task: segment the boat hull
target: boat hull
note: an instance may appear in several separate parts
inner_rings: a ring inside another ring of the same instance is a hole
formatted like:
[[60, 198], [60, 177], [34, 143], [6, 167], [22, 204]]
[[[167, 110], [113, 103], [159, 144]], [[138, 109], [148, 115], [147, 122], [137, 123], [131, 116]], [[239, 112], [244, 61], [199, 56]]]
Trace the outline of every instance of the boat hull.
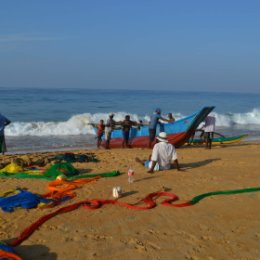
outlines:
[[[170, 134], [168, 136], [168, 141], [176, 147], [183, 145], [183, 140], [187, 140], [189, 137], [185, 131], [184, 133]], [[136, 137], [132, 140], [129, 141], [130, 147], [141, 148], [143, 148], [148, 147], [149, 141], [149, 137], [147, 136], [143, 136], [141, 137]], [[121, 148], [122, 146], [123, 138], [112, 138], [110, 142], [110, 148]], [[103, 144], [105, 147], [105, 142]], [[155, 142], [152, 145], [152, 147], [155, 143]]]
[[[230, 144], [237, 143], [241, 141], [246, 137], [249, 135], [237, 135], [239, 136], [225, 137], [221, 137], [213, 138], [212, 140], [212, 144], [217, 145], [226, 144]], [[205, 143], [205, 141], [201, 139], [195, 139], [191, 141], [190, 140], [189, 144], [201, 144]]]
[[[194, 132], [198, 126], [205, 118], [215, 107], [205, 107], [198, 112], [186, 117], [185, 117], [172, 123], [161, 124], [157, 126], [156, 133], [158, 136], [159, 132], [166, 132], [168, 136], [168, 141], [176, 147], [182, 146], [190, 137]], [[142, 148], [149, 146], [149, 130], [148, 126], [144, 126], [139, 129], [137, 128], [132, 128], [131, 130], [129, 143], [131, 147], [135, 147]], [[110, 148], [118, 148], [122, 147], [123, 139], [122, 130], [118, 129], [112, 132], [112, 136], [110, 143]], [[105, 140], [101, 145], [105, 146]], [[154, 142], [152, 145], [155, 145], [155, 140]]]

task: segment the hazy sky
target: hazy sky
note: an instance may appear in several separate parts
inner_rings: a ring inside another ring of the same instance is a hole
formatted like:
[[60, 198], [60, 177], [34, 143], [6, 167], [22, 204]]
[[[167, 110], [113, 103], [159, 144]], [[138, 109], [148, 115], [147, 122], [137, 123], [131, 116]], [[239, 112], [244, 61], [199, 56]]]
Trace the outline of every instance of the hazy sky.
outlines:
[[142, 0], [36, 0], [0, 0], [0, 87], [61, 87], [68, 88], [79, 87], [83, 88], [156, 89], [187, 90], [227, 91], [235, 91], [260, 92], [260, 0], [254, 0]]

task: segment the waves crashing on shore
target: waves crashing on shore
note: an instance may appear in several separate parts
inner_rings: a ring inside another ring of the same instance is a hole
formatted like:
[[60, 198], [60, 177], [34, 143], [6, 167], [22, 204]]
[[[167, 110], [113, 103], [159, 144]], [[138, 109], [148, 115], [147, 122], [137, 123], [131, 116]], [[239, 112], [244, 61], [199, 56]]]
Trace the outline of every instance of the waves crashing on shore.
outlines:
[[[79, 135], [94, 135], [93, 126], [92, 128], [91, 123], [98, 123], [101, 118], [105, 120], [109, 117], [107, 113], [96, 113], [94, 114], [86, 113], [72, 116], [67, 121], [51, 122], [38, 121], [32, 122], [13, 122], [8, 126], [6, 128], [5, 132], [7, 136], [17, 137], [22, 136], [56, 136]], [[219, 114], [214, 112], [216, 119], [217, 126], [219, 129], [226, 128], [244, 129], [246, 128], [252, 131], [260, 131], [260, 109], [253, 109], [252, 111], [245, 113], [233, 113]], [[135, 114], [130, 114], [132, 120], [143, 120], [144, 122], [148, 122], [150, 118], [149, 116], [142, 117]], [[126, 112], [119, 112], [115, 114], [115, 120], [119, 121], [123, 120], [125, 115], [129, 113]], [[179, 113], [173, 113], [177, 120], [185, 116]]]

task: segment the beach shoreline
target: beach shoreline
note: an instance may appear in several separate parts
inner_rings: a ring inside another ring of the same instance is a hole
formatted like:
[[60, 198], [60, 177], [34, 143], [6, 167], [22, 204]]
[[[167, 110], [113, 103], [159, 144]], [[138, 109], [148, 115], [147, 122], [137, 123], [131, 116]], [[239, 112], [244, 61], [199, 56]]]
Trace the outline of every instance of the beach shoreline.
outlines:
[[[54, 149], [73, 149], [79, 147], [85, 150], [85, 146], [95, 146], [96, 141], [95, 136], [95, 132], [91, 124], [97, 123], [102, 119], [106, 121], [111, 113], [115, 114], [114, 121], [123, 121], [126, 115], [130, 115], [131, 119], [135, 121], [141, 120], [145, 123], [148, 123], [155, 108], [159, 106], [162, 111], [162, 116], [166, 118], [168, 113], [172, 113], [176, 120], [178, 120], [197, 112], [207, 105], [217, 106], [213, 111], [216, 117], [216, 132], [229, 137], [238, 135], [249, 134], [248, 139], [260, 140], [259, 103], [259, 94], [231, 93], [228, 95], [225, 93], [220, 93], [198, 92], [195, 96], [195, 92], [169, 91], [163, 91], [159, 90], [155, 91], [119, 90], [70, 89], [43, 89], [36, 91], [32, 88], [22, 89], [16, 88], [11, 90], [6, 89], [1, 91], [2, 98], [0, 106], [0, 112], [13, 122], [5, 128], [5, 135], [8, 148], [10, 152], [21, 152], [25, 151], [32, 152], [39, 150], [44, 151]], [[229, 100], [232, 95], [232, 102]], [[32, 111], [39, 111], [33, 114]], [[12, 107], [10, 104], [16, 104]], [[19, 113], [16, 111], [19, 107]]]
[[[7, 151], [4, 155], [19, 155], [30, 154], [51, 153], [60, 153], [65, 152], [63, 153], [70, 152], [78, 152], [87, 151], [92, 152], [105, 149], [104, 147], [98, 148], [97, 148], [95, 144], [89, 143], [91, 144], [85, 144], [85, 145], [70, 147], [72, 146], [67, 146], [61, 147], [40, 149], [35, 148], [22, 150], [15, 151], [11, 149], [12, 151], [7, 147]], [[260, 140], [256, 139], [251, 139], [247, 137], [245, 137], [243, 141], [237, 142], [239, 143], [230, 144], [212, 145], [215, 147], [220, 146], [224, 147], [233, 145], [246, 144], [259, 144]], [[194, 144], [190, 146], [193, 147], [201, 148], [205, 146], [205, 144]], [[188, 147], [187, 146], [187, 145], [183, 145], [180, 149]], [[150, 149], [149, 147], [145, 147], [142, 149]], [[116, 149], [120, 149], [122, 148], [118, 148]]]
[[[212, 260], [229, 259], [254, 260], [260, 258], [259, 242], [260, 238], [258, 217], [260, 212], [259, 206], [260, 192], [207, 197], [195, 205], [182, 208], [172, 208], [161, 205], [163, 198], [158, 198], [156, 208], [144, 211], [127, 209], [116, 205], [106, 205], [96, 210], [90, 210], [81, 208], [55, 217], [46, 222], [19, 246], [15, 247], [16, 252], [25, 260], [62, 259], [119, 259], [174, 259], [178, 260], [187, 259], [205, 259]], [[147, 159], [152, 150], [145, 148], [121, 149], [111, 149], [73, 150], [24, 154], [33, 159], [54, 156], [59, 154], [72, 152], [76, 154], [94, 154], [99, 162], [72, 163], [74, 167], [89, 174], [109, 172], [113, 170], [119, 170], [121, 175], [110, 178], [101, 178], [94, 183], [86, 184], [75, 191], [75, 198], [51, 209], [33, 209], [29, 210], [17, 209], [12, 213], [0, 212], [1, 228], [0, 241], [9, 241], [17, 236], [27, 227], [41, 217], [60, 208], [88, 198], [113, 199], [112, 194], [113, 187], [121, 186], [124, 195], [118, 201], [135, 203], [143, 199], [149, 193], [163, 191], [174, 193], [179, 197], [179, 202], [185, 202], [201, 194], [216, 191], [226, 191], [256, 187], [260, 180], [259, 170], [260, 142], [255, 141], [223, 146], [214, 146], [210, 151], [203, 146], [182, 147], [177, 149], [180, 165], [187, 170], [180, 172], [175, 169], [148, 174], [146, 169], [135, 161], [135, 157]], [[0, 192], [22, 187], [38, 194], [45, 194], [48, 181], [44, 180], [5, 178], [0, 178]], [[127, 170], [131, 166], [135, 172], [135, 183], [129, 184], [127, 180]], [[1, 161], [9, 161], [22, 155], [20, 154], [8, 154], [1, 157]]]

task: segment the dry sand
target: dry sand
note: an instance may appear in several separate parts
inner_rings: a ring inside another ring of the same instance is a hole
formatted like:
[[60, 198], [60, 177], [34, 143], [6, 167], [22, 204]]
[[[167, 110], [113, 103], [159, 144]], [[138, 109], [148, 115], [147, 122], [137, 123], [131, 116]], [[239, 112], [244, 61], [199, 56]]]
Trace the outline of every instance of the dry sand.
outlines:
[[[19, 246], [15, 248], [18, 254], [25, 260], [69, 260], [102, 259], [139, 260], [143, 259], [180, 260], [184, 259], [197, 260], [220, 260], [224, 259], [249, 260], [255, 260], [260, 259], [260, 206], [260, 192], [233, 195], [209, 197], [190, 207], [180, 208], [172, 208], [159, 205], [160, 199], [156, 208], [145, 211], [139, 211], [128, 209], [113, 205], [108, 205], [96, 210], [80, 209], [54, 217], [41, 226], [36, 232]], [[207, 150], [203, 147], [184, 147], [177, 150], [180, 164], [187, 169], [182, 172], [173, 170], [148, 174], [145, 168], [135, 162], [135, 156], [146, 159], [151, 151], [147, 149], [131, 149], [97, 150], [93, 151], [101, 162], [75, 163], [75, 167], [81, 169], [88, 169], [92, 173], [107, 172], [113, 170], [119, 170], [125, 174], [117, 177], [100, 179], [94, 184], [85, 184], [82, 189], [76, 190], [77, 197], [59, 206], [62, 207], [87, 198], [112, 198], [112, 187], [121, 186], [126, 195], [119, 200], [131, 203], [135, 203], [149, 193], [165, 189], [178, 195], [181, 201], [186, 201], [202, 193], [213, 191], [239, 189], [253, 187], [260, 187], [260, 143], [243, 143], [232, 146], [214, 146], [212, 150]], [[0, 240], [7, 241], [19, 235], [23, 230], [42, 216], [57, 209], [58, 207], [51, 209], [33, 209], [29, 210], [19, 209], [12, 213], [0, 212]], [[42, 194], [46, 191], [48, 181], [31, 179], [2, 179], [0, 181], [0, 193], [18, 187], [27, 187], [30, 191]], [[134, 184], [128, 184], [126, 172], [130, 164], [135, 169], [135, 180]], [[29, 156], [49, 156], [45, 153], [41, 155], [34, 154]], [[5, 155], [4, 160], [15, 156]]]

